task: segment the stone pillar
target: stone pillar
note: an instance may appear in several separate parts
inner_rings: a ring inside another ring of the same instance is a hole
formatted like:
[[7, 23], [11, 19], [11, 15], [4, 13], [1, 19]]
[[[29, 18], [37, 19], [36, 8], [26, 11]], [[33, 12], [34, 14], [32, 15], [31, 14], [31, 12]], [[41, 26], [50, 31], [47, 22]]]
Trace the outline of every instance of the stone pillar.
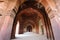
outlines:
[[55, 39], [56, 40], [60, 40], [60, 37], [59, 39], [60, 35], [59, 36], [60, 32], [60, 25], [59, 21], [57, 17], [55, 17], [51, 19], [51, 22], [54, 35]]
[[3, 15], [5, 19], [1, 19], [3, 20], [1, 21], [5, 20], [4, 21], [1, 28], [0, 33], [0, 40], [10, 40], [11, 32], [13, 21], [14, 17], [10, 14], [14, 13], [11, 11], [9, 11], [7, 15]]
[[21, 23], [19, 29], [19, 34], [22, 34], [24, 29], [23, 28], [24, 24], [23, 26], [23, 23]]
[[36, 33], [39, 34], [39, 23], [37, 23], [36, 28]]
[[59, 36], [60, 32], [60, 30], [59, 32], [60, 28], [59, 29], [60, 25], [59, 21], [60, 22], [58, 15], [58, 12], [54, 10], [52, 10], [49, 14], [49, 15], [51, 22], [52, 27], [53, 31], [54, 37], [55, 40], [59, 40], [60, 38], [59, 39], [60, 35]]

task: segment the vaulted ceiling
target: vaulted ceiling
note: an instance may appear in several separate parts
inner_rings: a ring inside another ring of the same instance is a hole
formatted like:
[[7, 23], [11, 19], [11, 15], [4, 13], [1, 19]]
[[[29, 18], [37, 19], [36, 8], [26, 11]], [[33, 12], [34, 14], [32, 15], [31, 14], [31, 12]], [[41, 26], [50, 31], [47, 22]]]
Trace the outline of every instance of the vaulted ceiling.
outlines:
[[[27, 0], [0, 0], [0, 13], [1, 15], [5, 15], [7, 13], [11, 10], [15, 8], [17, 11], [19, 6], [19, 5], [23, 3], [23, 2]], [[59, 8], [60, 4], [59, 6], [60, 2], [59, 0], [35, 0], [43, 4], [45, 8], [48, 13], [52, 10], [59, 12], [60, 12], [60, 6]], [[60, 15], [59, 14], [59, 16], [60, 16]]]

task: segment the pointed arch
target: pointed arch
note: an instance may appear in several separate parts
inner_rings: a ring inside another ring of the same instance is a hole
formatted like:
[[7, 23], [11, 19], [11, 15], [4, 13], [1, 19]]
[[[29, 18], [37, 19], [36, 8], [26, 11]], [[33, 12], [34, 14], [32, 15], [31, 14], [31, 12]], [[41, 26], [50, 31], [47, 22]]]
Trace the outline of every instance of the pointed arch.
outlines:
[[[44, 6], [40, 3], [39, 3], [36, 1], [25, 1], [25, 2], [21, 4], [15, 17], [12, 30], [11, 38], [15, 38], [15, 34], [16, 26], [15, 26], [18, 19], [17, 17], [19, 16], [17, 15], [21, 13], [18, 13], [25, 9], [30, 8], [32, 8], [36, 10], [41, 13], [41, 14], [43, 17], [43, 18], [45, 25], [46, 30], [47, 38], [51, 38], [49, 39], [52, 40], [53, 39], [54, 40], [54, 38], [53, 32], [50, 20], [46, 11], [45, 10]], [[39, 5], [38, 6], [38, 4], [39, 4]]]

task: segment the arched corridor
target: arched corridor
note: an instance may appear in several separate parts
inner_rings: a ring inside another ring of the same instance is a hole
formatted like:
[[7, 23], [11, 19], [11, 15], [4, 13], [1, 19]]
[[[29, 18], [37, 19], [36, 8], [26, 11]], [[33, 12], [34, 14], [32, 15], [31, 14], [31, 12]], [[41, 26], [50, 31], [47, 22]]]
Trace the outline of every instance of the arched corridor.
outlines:
[[[47, 12], [45, 10], [44, 6], [41, 3], [38, 3], [37, 1], [27, 1], [22, 4], [22, 5], [19, 7], [19, 10], [18, 10], [16, 17], [15, 17], [14, 24], [13, 24], [13, 28], [12, 28], [12, 35], [11, 35], [11, 38], [15, 38], [15, 32], [16, 32], [16, 24], [18, 20], [18, 19], [20, 24], [19, 24], [20, 26], [19, 26], [19, 34], [23, 34], [24, 33], [24, 29], [27, 25], [32, 24], [33, 25], [33, 28], [30, 29], [30, 26], [27, 29], [29, 32], [32, 31], [32, 29], [35, 29], [35, 33], [38, 33], [39, 34], [39, 21], [42, 20], [42, 24], [40, 24], [41, 27], [40, 29], [42, 29], [42, 33], [43, 35], [46, 35], [47, 39], [49, 39], [52, 40], [53, 39], [54, 40], [54, 35], [53, 35], [53, 32], [51, 26], [50, 20], [49, 17], [48, 17]], [[46, 32], [45, 32], [45, 34], [44, 34], [44, 29], [45, 29]], [[29, 5], [29, 4], [31, 4]], [[21, 7], [21, 6], [23, 6]], [[37, 6], [39, 6], [37, 7]], [[45, 28], [43, 29], [43, 28]], [[37, 4], [38, 3], [38, 4]], [[39, 5], [38, 5], [39, 4]], [[37, 6], [36, 6], [37, 5]], [[42, 26], [43, 25], [43, 26]], [[25, 29], [26, 30], [26, 29]], [[33, 32], [34, 32], [34, 31]]]
[[59, 4], [60, 2], [57, 2], [60, 0], [56, 1], [58, 0], [7, 0], [3, 1], [5, 0], [0, 0], [0, 40], [60, 40], [59, 36], [60, 37], [59, 33], [60, 35], [60, 30], [59, 32], [60, 28], [60, 23], [59, 25], [60, 19], [60, 13], [59, 15], [60, 11]]

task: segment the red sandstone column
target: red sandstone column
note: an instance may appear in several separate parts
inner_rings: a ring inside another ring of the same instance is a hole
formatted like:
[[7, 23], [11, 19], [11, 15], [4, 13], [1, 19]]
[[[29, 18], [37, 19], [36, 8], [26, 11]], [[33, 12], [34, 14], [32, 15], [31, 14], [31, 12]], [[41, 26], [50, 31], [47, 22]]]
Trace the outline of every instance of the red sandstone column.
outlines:
[[[3, 40], [10, 40], [10, 36], [12, 27], [12, 23], [13, 21], [11, 17], [9, 16], [5, 16], [4, 22], [1, 29], [0, 34], [0, 39]], [[3, 20], [3, 19], [2, 18], [2, 20]]]
[[39, 33], [39, 26], [36, 26], [36, 33]]

